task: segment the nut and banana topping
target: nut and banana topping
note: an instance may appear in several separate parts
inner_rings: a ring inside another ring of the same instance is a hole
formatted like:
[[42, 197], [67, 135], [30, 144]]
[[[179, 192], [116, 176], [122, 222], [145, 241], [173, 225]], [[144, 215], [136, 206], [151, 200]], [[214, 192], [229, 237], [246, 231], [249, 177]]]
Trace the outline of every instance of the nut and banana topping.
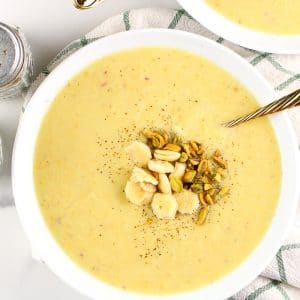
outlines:
[[168, 176], [165, 174], [159, 174], [159, 180], [158, 187], [161, 192], [167, 194], [171, 194], [172, 191], [170, 182]]
[[177, 161], [180, 157], [181, 156], [179, 152], [167, 150], [162, 150], [156, 149], [154, 152], [154, 157], [157, 159], [165, 161], [174, 162], [172, 161]]
[[172, 173], [174, 170], [174, 166], [170, 163], [166, 161], [154, 159], [153, 159], [148, 162], [148, 169], [154, 172], [161, 173]]
[[125, 188], [125, 193], [128, 200], [134, 204], [139, 205], [143, 205], [150, 204], [154, 195], [154, 193], [152, 192], [145, 191], [140, 185], [139, 183], [135, 183], [131, 181], [128, 181]]
[[157, 185], [158, 183], [157, 179], [147, 170], [143, 169], [139, 167], [134, 167], [130, 180], [133, 182], [138, 183], [145, 182], [150, 183], [154, 185]]
[[175, 193], [174, 196], [176, 199], [178, 206], [178, 211], [183, 214], [193, 214], [198, 209], [200, 204], [199, 201], [198, 195], [193, 192], [192, 192], [188, 190], [184, 189], [179, 193]]
[[228, 187], [222, 185], [223, 181], [226, 176], [228, 166], [227, 162], [223, 157], [221, 152], [218, 148], [209, 156], [207, 151], [202, 144], [194, 140], [183, 142], [182, 138], [175, 134], [171, 134], [165, 131], [149, 130], [148, 129], [143, 131], [146, 142], [135, 141], [125, 149], [131, 159], [135, 165], [130, 178], [125, 187], [125, 194], [129, 201], [137, 205], [150, 205], [155, 216], [160, 219], [174, 219], [177, 213], [184, 214], [198, 214], [197, 224], [201, 225], [205, 223], [209, 211], [209, 207], [223, 199], [226, 201], [229, 193]]
[[157, 218], [162, 219], [173, 219], [175, 218], [178, 207], [178, 205], [176, 199], [172, 194], [168, 194], [156, 193], [153, 198], [151, 206], [154, 214]]
[[138, 141], [134, 141], [134, 142], [125, 148], [125, 150], [128, 154], [129, 155], [131, 160], [137, 165], [142, 167], [147, 165], [148, 161], [150, 160], [152, 156], [150, 148], [145, 144], [143, 143]]

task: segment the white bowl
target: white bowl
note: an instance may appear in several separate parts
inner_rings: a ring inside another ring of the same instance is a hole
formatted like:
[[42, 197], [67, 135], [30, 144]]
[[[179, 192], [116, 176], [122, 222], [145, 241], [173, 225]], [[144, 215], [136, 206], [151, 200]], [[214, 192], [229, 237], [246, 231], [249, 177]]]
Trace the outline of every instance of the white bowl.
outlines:
[[[260, 74], [239, 56], [221, 45], [199, 36], [185, 32], [163, 29], [143, 30], [119, 33], [99, 40], [81, 49], [61, 63], [45, 80], [37, 90], [28, 105], [19, 125], [15, 143], [12, 170], [13, 188], [16, 205], [22, 224], [31, 243], [33, 252], [42, 260], [64, 281], [92, 299], [157, 299], [157, 297], [137, 294], [120, 290], [98, 280], [76, 265], [63, 251], [54, 239], [46, 225], [41, 213], [35, 192], [33, 177], [33, 162], [35, 145], [40, 126], [44, 116], [58, 91], [62, 88], [71, 77], [93, 61], [113, 52], [135, 47], [148, 46], [174, 47], [187, 50], [203, 56], [213, 61], [218, 65], [227, 70], [242, 82], [257, 98], [260, 103], [264, 104], [275, 96], [271, 88]], [[234, 271], [212, 284], [200, 289], [185, 293], [161, 297], [165, 299], [181, 300], [216, 299], [225, 298], [233, 294], [245, 286], [263, 270], [273, 257], [280, 246], [296, 209], [298, 192], [299, 164], [296, 140], [289, 120], [286, 113], [270, 117], [279, 142], [283, 167], [283, 176], [282, 189], [278, 206], [271, 224], [262, 241], [245, 261]]]
[[180, 5], [195, 19], [211, 31], [220, 36], [234, 43], [247, 48], [265, 52], [287, 54], [295, 54], [300, 53], [300, 35], [282, 35], [265, 33], [249, 29], [234, 22], [224, 17], [211, 7], [203, 0], [177, 0]]

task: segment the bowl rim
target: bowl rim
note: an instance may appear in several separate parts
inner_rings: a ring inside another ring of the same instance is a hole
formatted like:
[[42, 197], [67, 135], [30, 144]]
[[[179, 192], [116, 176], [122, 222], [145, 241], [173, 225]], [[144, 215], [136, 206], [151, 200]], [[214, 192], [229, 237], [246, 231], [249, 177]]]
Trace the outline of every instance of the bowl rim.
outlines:
[[252, 29], [238, 24], [222, 15], [211, 7], [203, 0], [177, 0], [180, 5], [196, 20], [201, 24], [214, 33], [229, 41], [246, 48], [269, 53], [288, 54], [300, 54], [300, 33], [296, 35], [286, 35], [256, 31]]
[[[22, 225], [31, 245], [33, 253], [64, 281], [83, 294], [95, 299], [99, 299], [103, 297], [122, 297], [122, 299], [157, 299], [157, 296], [139, 294], [118, 289], [95, 278], [72, 261], [55, 240], [47, 226], [42, 216], [34, 189], [32, 165], [36, 138], [43, 118], [55, 96], [70, 78], [92, 62], [108, 54], [127, 49], [154, 46], [183, 49], [203, 56], [229, 71], [234, 76], [240, 75], [239, 79], [256, 97], [259, 102], [264, 104], [276, 94], [261, 74], [237, 54], [223, 46], [208, 39], [191, 33], [176, 30], [164, 29], [145, 29], [118, 33], [98, 40], [75, 52], [58, 65], [38, 88], [33, 96], [20, 120], [14, 146], [12, 164], [12, 183], [16, 206]], [[245, 286], [258, 275], [274, 257], [294, 219], [300, 187], [296, 184], [299, 177], [299, 158], [295, 134], [286, 113], [269, 117], [278, 140], [283, 164], [283, 180], [280, 198], [274, 217], [262, 240], [247, 258], [234, 270], [212, 284], [199, 289], [182, 293], [161, 296], [161, 298], [179, 300], [183, 299], [193, 300], [201, 297], [212, 300], [231, 296]], [[285, 193], [290, 197], [284, 197]]]

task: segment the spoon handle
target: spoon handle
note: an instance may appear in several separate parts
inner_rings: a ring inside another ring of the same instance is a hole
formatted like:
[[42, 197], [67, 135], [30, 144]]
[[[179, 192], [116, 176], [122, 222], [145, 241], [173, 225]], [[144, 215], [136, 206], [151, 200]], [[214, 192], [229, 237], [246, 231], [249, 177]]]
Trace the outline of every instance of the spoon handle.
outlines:
[[76, 8], [81, 10], [93, 8], [94, 7], [98, 4], [104, 0], [73, 0], [73, 4]]
[[259, 109], [254, 112], [229, 122], [222, 124], [226, 127], [233, 127], [253, 119], [263, 116], [275, 113], [290, 108], [295, 107], [300, 105], [300, 89], [297, 89], [297, 90], [285, 96], [280, 99], [269, 104]]

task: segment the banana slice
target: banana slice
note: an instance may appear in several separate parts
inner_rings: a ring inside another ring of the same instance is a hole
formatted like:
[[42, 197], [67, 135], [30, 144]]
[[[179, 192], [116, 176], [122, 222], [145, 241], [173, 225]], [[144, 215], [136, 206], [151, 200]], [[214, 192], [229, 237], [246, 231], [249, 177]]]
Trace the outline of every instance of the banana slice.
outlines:
[[150, 183], [154, 185], [156, 185], [158, 184], [158, 180], [148, 171], [139, 167], [134, 167], [132, 173], [130, 180], [133, 182], [138, 183], [147, 182], [145, 183]]
[[135, 141], [134, 142], [125, 148], [125, 150], [129, 155], [130, 159], [136, 164], [141, 167], [146, 166], [148, 162], [152, 157], [151, 151], [149, 147], [145, 144], [143, 142]]
[[159, 174], [159, 180], [158, 187], [161, 192], [167, 194], [171, 194], [172, 191], [170, 182], [168, 176], [165, 174]]
[[156, 149], [154, 152], [154, 157], [157, 159], [165, 161], [169, 161], [171, 162], [175, 161], [179, 159], [181, 155], [179, 152], [167, 150]]
[[198, 195], [190, 191], [184, 189], [182, 192], [174, 194], [174, 196], [176, 199], [178, 206], [178, 211], [183, 214], [191, 214], [195, 212], [198, 209], [199, 205], [199, 200]]
[[176, 200], [174, 196], [170, 194], [155, 193], [151, 205], [153, 213], [155, 214], [157, 218], [162, 219], [173, 219], [175, 218], [178, 206]]
[[131, 182], [133, 181], [128, 181], [125, 188], [125, 192], [126, 196], [130, 202], [136, 205], [145, 205], [150, 203], [152, 199], [154, 194], [153, 192], [149, 192], [142, 189], [139, 183]]
[[155, 160], [150, 160], [148, 163], [148, 168], [152, 171], [159, 173], [170, 173], [174, 171], [174, 166], [170, 162], [159, 160], [153, 159]]
[[172, 171], [172, 175], [174, 175], [174, 176], [179, 178], [180, 180], [184, 176], [186, 168], [186, 164], [184, 163], [176, 162], [175, 164], [175, 168], [173, 172]]
[[146, 182], [141, 182], [140, 185], [143, 190], [149, 192], [155, 193], [157, 189], [156, 186], [150, 183]]

